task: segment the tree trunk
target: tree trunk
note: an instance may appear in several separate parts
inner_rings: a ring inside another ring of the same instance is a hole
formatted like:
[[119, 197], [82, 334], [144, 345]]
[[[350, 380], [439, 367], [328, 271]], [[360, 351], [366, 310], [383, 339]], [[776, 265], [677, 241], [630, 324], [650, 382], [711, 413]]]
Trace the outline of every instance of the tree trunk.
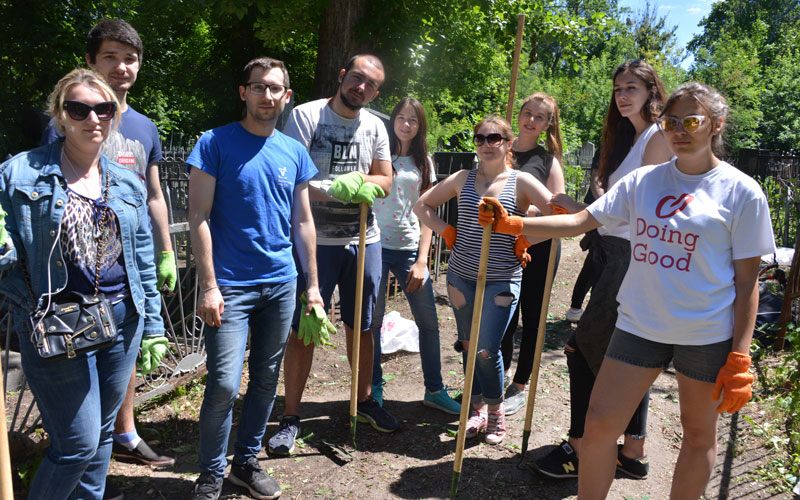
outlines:
[[332, 96], [338, 87], [338, 72], [344, 65], [349, 57], [355, 54], [358, 48], [355, 34], [355, 30], [358, 24], [365, 16], [367, 8], [367, 0], [329, 0], [319, 27], [319, 39], [314, 82], [311, 95], [315, 99]]

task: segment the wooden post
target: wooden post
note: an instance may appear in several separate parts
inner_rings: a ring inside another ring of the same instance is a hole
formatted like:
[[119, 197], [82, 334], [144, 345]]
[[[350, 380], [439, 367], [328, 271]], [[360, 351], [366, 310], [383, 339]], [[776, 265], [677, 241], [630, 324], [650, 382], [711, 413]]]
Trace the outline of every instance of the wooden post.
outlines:
[[516, 83], [518, 75], [519, 65], [519, 60], [524, 29], [525, 15], [519, 13], [516, 34], [515, 46], [512, 63], [512, 70], [509, 94], [506, 111], [506, 120], [511, 124], [513, 111], [516, 88]]
[[357, 407], [358, 397], [359, 365], [360, 357], [361, 321], [363, 302], [363, 285], [365, 270], [365, 246], [368, 205], [363, 202], [360, 206], [359, 233], [359, 239], [357, 261], [356, 285], [354, 311], [351, 362], [351, 381], [350, 412], [351, 433], [354, 449], [356, 446]]

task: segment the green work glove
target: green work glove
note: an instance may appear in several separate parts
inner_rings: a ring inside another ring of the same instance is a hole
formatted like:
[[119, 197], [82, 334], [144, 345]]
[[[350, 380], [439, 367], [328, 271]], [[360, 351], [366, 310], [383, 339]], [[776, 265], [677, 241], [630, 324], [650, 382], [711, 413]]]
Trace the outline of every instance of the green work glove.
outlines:
[[332, 183], [328, 191], [329, 195], [345, 203], [349, 203], [359, 190], [364, 182], [364, 176], [359, 172], [352, 172], [336, 177]]
[[6, 216], [6, 212], [0, 207], [0, 249], [4, 248], [5, 246], [10, 244], [10, 238], [6, 229], [5, 221], [4, 220]]
[[352, 203], [365, 203], [371, 207], [376, 198], [385, 196], [384, 190], [379, 186], [371, 182], [364, 182], [351, 200]]
[[137, 368], [143, 375], [147, 375], [156, 369], [160, 364], [162, 359], [169, 349], [169, 343], [166, 337], [162, 336], [156, 336], [152, 337], [144, 337], [141, 343], [140, 352], [140, 356], [137, 362]]
[[177, 280], [177, 271], [175, 259], [175, 253], [172, 251], [160, 251], [157, 267], [157, 289], [161, 292], [165, 287], [167, 292], [174, 292]]
[[300, 303], [301, 309], [298, 332], [298, 337], [306, 347], [312, 343], [316, 346], [331, 346], [330, 335], [336, 332], [336, 328], [330, 321], [324, 309], [320, 305], [315, 305], [312, 309], [311, 315], [306, 314], [307, 301], [306, 294], [302, 293]]

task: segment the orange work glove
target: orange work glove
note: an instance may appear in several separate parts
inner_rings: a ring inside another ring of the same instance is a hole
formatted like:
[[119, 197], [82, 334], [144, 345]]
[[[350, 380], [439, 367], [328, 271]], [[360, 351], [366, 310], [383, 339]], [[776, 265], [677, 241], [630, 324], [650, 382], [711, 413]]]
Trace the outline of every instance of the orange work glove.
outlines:
[[717, 401], [722, 394], [722, 401], [716, 410], [720, 413], [725, 412], [734, 413], [740, 410], [752, 397], [752, 384], [756, 378], [748, 370], [751, 364], [751, 356], [736, 352], [729, 352], [725, 365], [720, 370], [717, 376], [712, 398]]
[[514, 252], [520, 264], [523, 269], [531, 262], [531, 257], [527, 250], [531, 245], [525, 236], [520, 235], [515, 238]]
[[442, 239], [443, 238], [447, 248], [452, 250], [456, 242], [457, 232], [455, 227], [449, 224], [441, 234]]
[[479, 205], [479, 223], [484, 227], [491, 223], [495, 232], [516, 236], [522, 234], [523, 224], [523, 217], [509, 215], [507, 211], [502, 205], [497, 198], [491, 197], [483, 197]]

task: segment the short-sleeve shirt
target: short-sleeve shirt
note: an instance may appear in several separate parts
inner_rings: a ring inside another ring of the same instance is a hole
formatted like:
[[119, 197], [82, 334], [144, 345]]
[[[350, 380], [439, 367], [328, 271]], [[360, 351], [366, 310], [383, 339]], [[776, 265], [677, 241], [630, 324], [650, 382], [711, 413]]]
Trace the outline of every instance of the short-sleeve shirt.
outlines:
[[276, 130], [270, 137], [253, 135], [236, 122], [206, 132], [201, 136], [187, 160], [188, 164], [216, 178], [214, 198], [209, 218], [215, 274], [218, 284], [232, 286], [244, 286], [287, 282], [298, 277], [292, 253], [291, 232], [291, 217], [295, 187], [311, 179], [317, 172], [305, 148], [296, 141]]
[[[381, 247], [395, 250], [418, 250], [420, 235], [420, 225], [417, 217], [413, 212], [413, 207], [419, 198], [422, 181], [422, 174], [411, 156], [396, 156], [392, 162], [394, 173], [391, 190], [387, 197], [380, 199], [376, 199], [373, 206], [380, 231]], [[429, 158], [429, 174], [431, 186], [436, 182], [436, 176], [432, 163]]]
[[[123, 114], [118, 129], [110, 134], [103, 146], [103, 153], [111, 160], [135, 172], [140, 179], [145, 183], [147, 167], [162, 160], [163, 156], [158, 131], [155, 125], [149, 118], [129, 106]], [[43, 135], [42, 144], [50, 144], [61, 137], [51, 120]]]
[[[385, 127], [379, 118], [362, 108], [355, 119], [344, 118], [334, 112], [327, 98], [309, 102], [294, 108], [283, 132], [297, 140], [306, 147], [319, 172], [310, 184], [323, 188], [340, 175], [355, 172], [369, 174], [373, 160], [390, 160], [388, 137]], [[311, 201], [317, 234], [317, 244], [334, 246], [358, 243], [360, 209], [358, 204], [347, 204], [336, 202], [323, 202]], [[380, 240], [380, 235], [373, 213], [371, 209], [368, 215], [366, 243], [374, 243]]]
[[723, 161], [704, 175], [688, 175], [678, 170], [674, 159], [664, 164], [639, 168], [624, 177], [586, 210], [597, 220], [610, 229], [625, 225], [630, 227], [631, 261], [618, 295], [618, 328], [656, 342], [684, 345], [704, 345], [729, 340], [733, 334], [733, 303], [735, 296], [733, 261], [773, 253], [775, 245], [767, 200], [755, 180]]

